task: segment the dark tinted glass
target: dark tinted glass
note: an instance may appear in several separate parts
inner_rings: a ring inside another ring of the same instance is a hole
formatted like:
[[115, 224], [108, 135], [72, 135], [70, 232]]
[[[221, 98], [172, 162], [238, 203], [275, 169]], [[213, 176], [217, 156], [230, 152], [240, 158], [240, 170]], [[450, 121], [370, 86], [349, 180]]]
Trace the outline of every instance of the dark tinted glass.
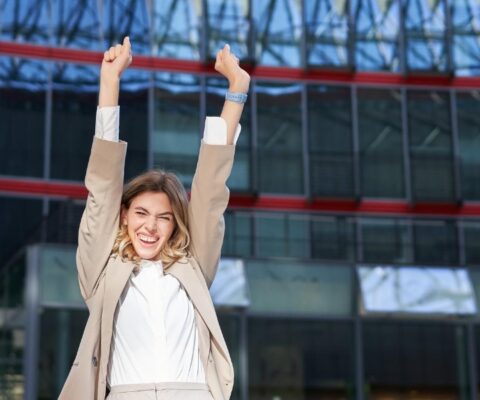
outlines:
[[303, 192], [302, 136], [301, 115], [301, 86], [297, 84], [280, 84], [263, 82], [256, 85], [254, 89], [257, 95], [258, 149], [257, 161], [258, 165], [258, 184], [260, 192], [291, 194], [299, 194]]
[[385, 398], [408, 398], [467, 399], [465, 391], [468, 374], [460, 372], [466, 370], [466, 340], [464, 327], [451, 324], [402, 322], [381, 322], [373, 321], [364, 323], [363, 334], [363, 345], [365, 376], [365, 382], [368, 392], [368, 398], [376, 399]]
[[89, 66], [62, 63], [54, 65], [53, 77], [52, 136], [51, 159], [51, 169], [50, 174], [53, 179], [83, 180], [95, 131], [95, 122], [98, 99], [98, 68]]
[[480, 224], [475, 221], [462, 221], [458, 224], [463, 231], [464, 244], [465, 262], [467, 265], [480, 266]]
[[191, 75], [182, 74], [156, 73], [154, 128], [152, 143], [154, 163], [154, 168], [163, 168], [175, 172], [186, 186], [190, 186], [195, 171], [201, 134], [200, 129], [200, 90], [198, 78]]
[[0, 265], [5, 265], [10, 258], [23, 247], [29, 244], [37, 242], [41, 239], [42, 207], [42, 200], [8, 197], [0, 197], [0, 236], [2, 239], [2, 244], [0, 247]]
[[412, 175], [412, 192], [415, 200], [430, 200], [445, 201], [452, 200], [454, 195], [453, 186], [452, 144], [451, 137], [450, 100], [448, 93], [437, 91], [412, 91], [408, 92], [408, 125], [410, 140], [410, 151]]
[[146, 72], [141, 70], [129, 69], [122, 74], [120, 101], [120, 139], [128, 142], [128, 146], [125, 170], [125, 178], [129, 179], [145, 171], [148, 165], [148, 90], [150, 75]]
[[365, 218], [361, 220], [361, 226], [363, 246], [363, 262], [373, 263], [377, 262], [392, 263], [405, 263], [412, 262], [412, 246], [408, 222], [400, 219], [374, 218]]
[[310, 163], [310, 173], [312, 192], [313, 196], [336, 197], [352, 197], [354, 192], [353, 179], [353, 167], [351, 121], [351, 89], [346, 87], [322, 86], [313, 85], [308, 87], [308, 102], [309, 118], [308, 122]]
[[480, 200], [480, 112], [480, 91], [475, 90], [468, 92], [459, 92], [456, 94], [457, 106], [458, 124], [461, 170], [461, 179], [462, 197], [467, 200]]
[[358, 110], [360, 145], [361, 175], [362, 196], [367, 197], [382, 197], [399, 198], [404, 197], [404, 171], [403, 144], [401, 114], [402, 107], [400, 91], [395, 90], [358, 89]]
[[11, 175], [33, 176], [38, 177], [43, 176], [45, 119], [46, 85], [49, 64], [45, 63], [23, 59], [16, 59], [8, 57], [0, 57], [0, 146], [2, 153], [0, 160], [0, 174]]
[[225, 236], [222, 251], [222, 256], [228, 256], [247, 257], [252, 256], [253, 252], [252, 242], [253, 244], [252, 217], [251, 213], [245, 213], [237, 211], [225, 213]]
[[415, 262], [419, 264], [448, 265], [453, 265], [458, 262], [457, 230], [453, 221], [441, 221], [443, 220], [429, 221], [415, 221], [414, 226], [414, 242]]
[[355, 259], [355, 228], [353, 220], [351, 218], [339, 216], [320, 216], [312, 215], [311, 218], [312, 256], [313, 258], [329, 260], [343, 260], [350, 261]]
[[312, 321], [277, 319], [251, 319], [249, 321], [249, 338], [256, 338], [249, 341], [249, 399], [258, 400], [279, 398], [284, 399], [312, 399], [326, 398], [334, 400], [354, 398], [353, 388], [353, 373], [354, 359], [352, 325], [345, 322]]

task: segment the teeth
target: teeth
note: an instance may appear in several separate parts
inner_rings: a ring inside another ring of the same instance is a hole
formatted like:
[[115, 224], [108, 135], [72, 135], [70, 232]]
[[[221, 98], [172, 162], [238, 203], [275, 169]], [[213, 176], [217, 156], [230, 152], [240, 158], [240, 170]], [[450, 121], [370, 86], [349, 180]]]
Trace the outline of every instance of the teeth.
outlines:
[[157, 241], [157, 239], [155, 239], [155, 238], [144, 235], [140, 235], [142, 234], [138, 235], [139, 239], [140, 239], [146, 242], [153, 243]]

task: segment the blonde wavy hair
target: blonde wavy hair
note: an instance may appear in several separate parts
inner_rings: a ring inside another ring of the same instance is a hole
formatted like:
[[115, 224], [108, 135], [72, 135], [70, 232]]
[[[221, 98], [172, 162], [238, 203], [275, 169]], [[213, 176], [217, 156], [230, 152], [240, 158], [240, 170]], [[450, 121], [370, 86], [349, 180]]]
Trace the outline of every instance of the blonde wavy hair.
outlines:
[[[159, 193], [165, 193], [170, 201], [174, 216], [174, 229], [170, 238], [160, 252], [160, 258], [165, 269], [169, 267], [181, 259], [189, 255], [190, 236], [188, 229], [188, 199], [187, 194], [182, 184], [175, 174], [161, 170], [152, 170], [144, 173], [134, 178], [125, 185], [121, 201], [121, 211], [128, 210], [134, 198], [139, 195], [146, 192]], [[123, 261], [132, 261], [138, 266], [141, 260], [136, 253], [131, 240], [128, 234], [127, 227], [122, 224], [122, 218], [120, 218], [120, 224], [118, 233], [112, 249], [112, 257], [120, 256]]]

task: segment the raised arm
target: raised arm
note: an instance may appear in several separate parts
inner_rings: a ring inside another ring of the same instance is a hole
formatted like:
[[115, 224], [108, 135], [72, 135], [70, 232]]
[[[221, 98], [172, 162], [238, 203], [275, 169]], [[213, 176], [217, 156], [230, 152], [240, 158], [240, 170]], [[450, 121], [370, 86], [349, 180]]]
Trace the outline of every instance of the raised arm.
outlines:
[[[224, 237], [224, 212], [228, 204], [229, 192], [226, 182], [230, 174], [233, 162], [236, 138], [239, 132], [239, 123], [244, 104], [233, 101], [225, 100], [220, 121], [207, 121], [205, 128], [204, 140], [202, 142], [196, 171], [192, 182], [191, 197], [189, 208], [189, 224], [191, 239], [191, 252], [199, 264], [208, 286], [213, 282], [217, 269]], [[229, 92], [247, 94], [250, 82], [250, 77], [247, 72], [240, 68], [238, 59], [231, 52], [227, 44], [217, 55], [215, 69], [223, 75], [229, 82]], [[214, 137], [214, 142], [207, 139]]]
[[[86, 174], [85, 183], [89, 193], [85, 209], [80, 223], [77, 254], [77, 264], [80, 287], [82, 295], [86, 300], [94, 294], [100, 277], [109, 257], [118, 231], [120, 206], [123, 187], [124, 166], [127, 143], [118, 141], [118, 131], [111, 127], [104, 126], [104, 118], [118, 118], [118, 111], [119, 83], [122, 72], [127, 68], [131, 61], [131, 50], [129, 41], [126, 37], [122, 45], [118, 45], [106, 51], [102, 63], [100, 77], [99, 105], [96, 124], [95, 134]], [[110, 114], [103, 114], [106, 109]]]

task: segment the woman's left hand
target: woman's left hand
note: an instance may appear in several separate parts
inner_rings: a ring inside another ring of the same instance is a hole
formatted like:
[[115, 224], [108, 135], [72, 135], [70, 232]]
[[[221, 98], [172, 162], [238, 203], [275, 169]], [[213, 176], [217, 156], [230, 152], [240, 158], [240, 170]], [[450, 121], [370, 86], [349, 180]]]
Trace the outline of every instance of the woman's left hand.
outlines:
[[235, 92], [247, 93], [249, 88], [250, 80], [250, 75], [239, 66], [239, 59], [230, 51], [230, 47], [227, 43], [223, 49], [217, 52], [215, 66], [215, 70], [222, 74], [229, 82], [229, 90]]

